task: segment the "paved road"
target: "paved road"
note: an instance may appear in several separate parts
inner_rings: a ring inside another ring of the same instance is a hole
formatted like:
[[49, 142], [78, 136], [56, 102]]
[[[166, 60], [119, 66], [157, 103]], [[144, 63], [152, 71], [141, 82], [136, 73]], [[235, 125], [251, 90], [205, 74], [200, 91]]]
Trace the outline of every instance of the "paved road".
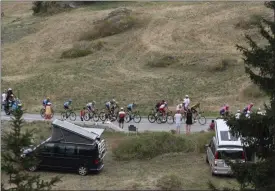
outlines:
[[[150, 131], [169, 131], [176, 128], [175, 125], [175, 124], [170, 125], [166, 123], [164, 124], [150, 123], [147, 118], [142, 118], [141, 122], [140, 123], [136, 123], [130, 122], [129, 124], [134, 124], [139, 130], [139, 132]], [[208, 117], [207, 122], [205, 125], [201, 125], [198, 123], [193, 124], [191, 128], [191, 131], [194, 132], [199, 132], [203, 130], [207, 130], [208, 126], [209, 128], [209, 123], [210, 123], [212, 119]], [[37, 121], [37, 120], [41, 121], [45, 120], [38, 114], [29, 114], [25, 113], [24, 116], [23, 116], [26, 121]], [[4, 112], [1, 112], [1, 120], [10, 120], [10, 116], [6, 116]], [[57, 119], [61, 119], [61, 116], [56, 114], [52, 120]], [[183, 123], [181, 130], [183, 134], [185, 131], [185, 126]], [[79, 122], [81, 121], [79, 117], [78, 115], [76, 121]], [[117, 122], [113, 122], [113, 124], [118, 125], [118, 123]], [[125, 127], [127, 127], [129, 125], [126, 123], [125, 122]]]

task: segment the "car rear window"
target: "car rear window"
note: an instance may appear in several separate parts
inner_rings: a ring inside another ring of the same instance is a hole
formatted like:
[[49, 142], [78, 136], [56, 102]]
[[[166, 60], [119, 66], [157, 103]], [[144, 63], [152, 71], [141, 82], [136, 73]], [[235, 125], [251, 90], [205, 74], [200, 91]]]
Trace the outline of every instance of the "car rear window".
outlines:
[[218, 159], [243, 159], [243, 151], [239, 150], [235, 151], [237, 150], [222, 150], [218, 151]]

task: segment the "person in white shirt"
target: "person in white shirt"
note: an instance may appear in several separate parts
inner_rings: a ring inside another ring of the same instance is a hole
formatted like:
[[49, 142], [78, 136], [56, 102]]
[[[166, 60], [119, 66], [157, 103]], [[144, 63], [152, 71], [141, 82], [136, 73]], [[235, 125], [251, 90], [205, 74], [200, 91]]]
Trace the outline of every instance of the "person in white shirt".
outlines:
[[239, 109], [235, 115], [235, 118], [238, 119], [240, 118], [241, 112]]
[[2, 105], [1, 103], [2, 108], [4, 108], [6, 101], [7, 95], [6, 91], [7, 92], [5, 89], [2, 94]]
[[176, 128], [177, 134], [180, 134], [180, 128], [182, 117], [181, 113], [180, 115], [180, 110], [177, 110], [177, 112], [174, 117], [176, 124]]
[[183, 105], [182, 104], [178, 104], [176, 108], [176, 111], [180, 111], [181, 110]]
[[190, 100], [188, 95], [186, 95], [184, 100], [183, 103], [184, 109], [186, 112], [190, 103]]

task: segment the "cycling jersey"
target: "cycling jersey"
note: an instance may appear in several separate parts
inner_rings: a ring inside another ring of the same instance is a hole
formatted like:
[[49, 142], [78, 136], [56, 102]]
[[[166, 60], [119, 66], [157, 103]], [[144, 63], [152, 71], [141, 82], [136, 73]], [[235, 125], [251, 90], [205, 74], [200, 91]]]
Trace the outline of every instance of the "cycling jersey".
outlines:
[[185, 109], [188, 108], [188, 107], [190, 103], [190, 99], [189, 98], [185, 98], [183, 102]]
[[130, 104], [127, 106], [127, 110], [128, 109], [132, 110], [134, 106], [134, 104]]
[[166, 104], [165, 103], [163, 104], [158, 108], [161, 109], [162, 109], [166, 107]]
[[119, 114], [118, 114], [120, 119], [122, 119], [123, 117], [123, 120], [126, 115], [127, 114], [123, 111], [120, 111]]
[[64, 105], [64, 106], [68, 106], [67, 107], [71, 104], [69, 102], [65, 102]]

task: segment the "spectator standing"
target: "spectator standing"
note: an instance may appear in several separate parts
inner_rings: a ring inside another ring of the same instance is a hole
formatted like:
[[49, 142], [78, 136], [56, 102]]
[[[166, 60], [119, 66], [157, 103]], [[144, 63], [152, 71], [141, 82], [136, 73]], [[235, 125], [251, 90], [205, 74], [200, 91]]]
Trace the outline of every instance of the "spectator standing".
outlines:
[[209, 131], [214, 131], [215, 130], [214, 127], [215, 129], [215, 124], [214, 120], [212, 120], [209, 126]]
[[82, 122], [84, 120], [85, 112], [86, 107], [82, 107], [84, 108], [80, 111], [80, 117]]
[[180, 115], [180, 110], [177, 110], [177, 112], [174, 117], [176, 124], [176, 130], [177, 134], [180, 134], [180, 129], [182, 117], [181, 113]]
[[186, 119], [186, 134], [190, 134], [191, 130], [192, 120], [192, 114], [191, 109], [189, 109], [187, 110]]
[[45, 118], [46, 120], [50, 120], [52, 117], [52, 109], [51, 104], [52, 103], [48, 102], [45, 109]]
[[5, 106], [6, 101], [7, 93], [6, 89], [5, 89], [2, 94], [2, 105], [1, 103], [2, 108], [1, 108], [2, 110]]
[[126, 114], [123, 108], [122, 107], [118, 115], [119, 117], [119, 127], [123, 129], [124, 123], [124, 119], [126, 115]]

